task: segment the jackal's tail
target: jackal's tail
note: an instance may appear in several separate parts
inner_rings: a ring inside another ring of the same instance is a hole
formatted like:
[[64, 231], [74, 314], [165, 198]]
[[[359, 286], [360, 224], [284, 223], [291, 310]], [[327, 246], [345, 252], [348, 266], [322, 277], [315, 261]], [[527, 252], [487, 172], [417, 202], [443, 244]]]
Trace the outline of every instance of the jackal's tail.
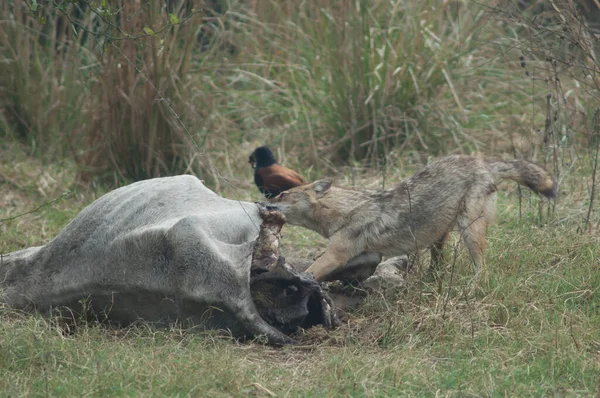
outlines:
[[503, 179], [509, 179], [526, 186], [535, 192], [550, 198], [556, 197], [558, 190], [558, 184], [544, 168], [534, 163], [524, 160], [512, 160], [510, 161], [492, 161], [487, 163], [488, 169], [493, 173], [496, 178]]

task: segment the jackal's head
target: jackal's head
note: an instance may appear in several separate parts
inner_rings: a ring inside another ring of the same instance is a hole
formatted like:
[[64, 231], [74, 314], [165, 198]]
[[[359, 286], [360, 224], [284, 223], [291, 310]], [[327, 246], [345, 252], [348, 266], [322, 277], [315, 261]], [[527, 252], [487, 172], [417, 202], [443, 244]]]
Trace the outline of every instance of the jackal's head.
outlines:
[[269, 204], [278, 208], [285, 216], [288, 223], [294, 225], [299, 225], [314, 230], [314, 225], [320, 221], [315, 219], [319, 216], [317, 210], [319, 200], [328, 192], [332, 184], [333, 179], [322, 179], [309, 184], [296, 187], [283, 192], [269, 201]]

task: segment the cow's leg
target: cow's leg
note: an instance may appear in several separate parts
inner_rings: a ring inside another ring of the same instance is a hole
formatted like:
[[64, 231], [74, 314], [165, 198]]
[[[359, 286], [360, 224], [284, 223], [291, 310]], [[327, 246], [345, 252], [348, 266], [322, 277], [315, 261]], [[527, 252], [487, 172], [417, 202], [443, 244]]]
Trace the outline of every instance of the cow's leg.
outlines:
[[180, 305], [177, 318], [199, 320], [194, 322], [203, 322], [207, 321], [205, 312], [207, 305], [213, 309], [210, 322], [212, 328], [228, 330], [234, 333], [234, 337], [251, 336], [258, 338], [264, 336], [269, 344], [278, 345], [291, 344], [296, 342], [266, 322], [260, 315], [252, 298], [249, 287], [231, 280], [226, 289], [222, 287], [220, 291], [211, 290], [210, 287], [196, 288], [187, 283], [183, 283], [178, 293]]
[[283, 345], [296, 343], [296, 341], [281, 332], [266, 322], [260, 315], [253, 302], [251, 297], [246, 297], [241, 300], [236, 300], [236, 303], [228, 299], [229, 303], [225, 302], [230, 311], [234, 314], [243, 327], [255, 337], [264, 336], [267, 338], [269, 344], [278, 345]]

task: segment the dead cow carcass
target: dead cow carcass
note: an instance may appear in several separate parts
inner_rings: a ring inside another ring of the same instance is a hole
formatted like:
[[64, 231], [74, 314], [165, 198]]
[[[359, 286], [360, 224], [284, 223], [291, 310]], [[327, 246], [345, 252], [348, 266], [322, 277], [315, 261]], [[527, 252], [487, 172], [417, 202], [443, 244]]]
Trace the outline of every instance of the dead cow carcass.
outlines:
[[226, 329], [236, 336], [264, 335], [272, 345], [293, 342], [287, 335], [299, 328], [321, 323], [330, 325], [336, 322], [328, 297], [313, 278], [290, 267], [278, 253], [278, 235], [284, 220], [280, 213], [271, 212], [256, 204], [225, 199], [212, 192], [193, 176], [179, 176], [141, 181], [108, 193], [87, 207], [48, 244], [4, 255], [0, 260], [0, 303], [15, 309], [46, 311], [51, 308], [66, 307], [75, 312], [81, 311], [83, 298], [89, 311], [98, 318], [124, 325], [140, 320], [164, 325], [179, 321], [186, 326], [199, 325], [209, 328]]

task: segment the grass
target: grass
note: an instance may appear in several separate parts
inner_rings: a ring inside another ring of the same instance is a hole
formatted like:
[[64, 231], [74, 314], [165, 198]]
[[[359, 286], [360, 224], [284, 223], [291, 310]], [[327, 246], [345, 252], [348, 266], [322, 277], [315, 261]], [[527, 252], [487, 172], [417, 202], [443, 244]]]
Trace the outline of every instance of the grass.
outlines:
[[[526, 191], [520, 202], [513, 185], [502, 184], [496, 224], [488, 233], [487, 278], [475, 292], [468, 289], [473, 270], [456, 235], [447, 249], [448, 269], [442, 284], [426, 284], [421, 281], [428, 255], [420, 255], [401, 295], [370, 295], [337, 331], [309, 330], [299, 346], [276, 349], [252, 343], [240, 343], [215, 335], [140, 326], [117, 330], [83, 323], [72, 336], [61, 335], [52, 320], [6, 312], [0, 313], [0, 396], [80, 395], [207, 396], [339, 396], [587, 396], [600, 395], [600, 270], [599, 213], [596, 199], [589, 226], [583, 226], [595, 182], [589, 164], [600, 143], [597, 104], [600, 85], [595, 43], [566, 0], [556, 0], [533, 15], [504, 1], [494, 10], [493, 2], [385, 1], [305, 1], [215, 2], [192, 11], [192, 2], [172, 2], [169, 10], [158, 3], [121, 0], [100, 13], [92, 13], [88, 0], [69, 2], [61, 12], [45, 3], [35, 14], [23, 2], [4, 1], [0, 11], [0, 254], [48, 242], [85, 206], [116, 185], [151, 176], [194, 172], [221, 195], [241, 200], [258, 200], [246, 156], [259, 144], [270, 144], [281, 162], [301, 171], [310, 180], [332, 174], [341, 185], [388, 186], [440, 154], [478, 151], [493, 157], [523, 157], [544, 163], [560, 177], [561, 194], [553, 215]], [[284, 254], [310, 258], [326, 247], [325, 239], [300, 228], [284, 227]], [[135, 40], [111, 40], [124, 33], [141, 36]], [[190, 135], [199, 146], [199, 150], [188, 141]]]
[[[0, 391], [2, 396], [74, 395], [113, 396], [207, 396], [269, 395], [269, 391], [279, 396], [395, 396], [400, 395], [489, 396], [592, 395], [598, 392], [600, 368], [600, 256], [598, 235], [579, 233], [586, 202], [565, 191], [555, 210], [559, 216], [578, 208], [578, 216], [562, 221], [558, 216], [541, 225], [537, 216], [537, 198], [523, 197], [523, 215], [519, 219], [518, 202], [512, 186], [504, 186], [499, 199], [498, 223], [489, 230], [488, 279], [475, 293], [466, 294], [472, 272], [464, 249], [458, 244], [453, 283], [447, 275], [442, 285], [422, 283], [421, 276], [428, 259], [423, 255], [414, 272], [408, 276], [407, 291], [398, 295], [373, 295], [351, 313], [345, 325], [335, 331], [307, 330], [301, 346], [276, 349], [253, 343], [239, 343], [210, 333], [196, 334], [176, 329], [162, 330], [142, 325], [125, 329], [109, 329], [91, 323], [78, 325], [76, 332], [68, 337], [60, 333], [51, 320], [6, 312], [0, 315]], [[26, 212], [67, 189], [73, 192], [69, 197], [55, 202], [34, 213], [0, 224], [0, 251], [4, 252], [47, 242], [88, 203], [101, 193], [72, 185], [76, 175], [66, 167], [46, 167], [14, 146], [0, 151], [3, 158], [0, 219]], [[324, 247], [324, 240], [301, 228], [284, 227], [284, 247], [286, 254], [310, 257]], [[224, 192], [228, 196], [247, 200], [258, 199], [256, 188]], [[56, 183], [41, 194], [36, 176], [46, 175], [45, 180]], [[373, 185], [380, 181], [367, 174], [358, 179], [356, 184]], [[454, 241], [447, 250], [448, 259], [452, 257]], [[28, 181], [21, 187], [8, 181]]]
[[[48, 4], [34, 13], [22, 2], [5, 1], [0, 9], [0, 108], [0, 137], [16, 137], [28, 144], [32, 153], [50, 160], [69, 158], [82, 180], [116, 185], [150, 177], [181, 173], [191, 170], [212, 184], [218, 184], [224, 171], [241, 160], [233, 148], [269, 143], [293, 166], [324, 172], [359, 161], [375, 168], [388, 167], [388, 159], [452, 152], [511, 150], [517, 135], [534, 142], [530, 129], [544, 124], [545, 89], [542, 76], [526, 77], [519, 65], [520, 47], [512, 48], [519, 37], [512, 27], [493, 22], [485, 5], [452, 1], [309, 1], [269, 0], [262, 2], [222, 2], [219, 12], [192, 2], [173, 1], [169, 9], [157, 0], [141, 3], [131, 0], [105, 3], [106, 12], [98, 14], [93, 2], [83, 0], [57, 8]], [[570, 102], [588, 106], [585, 89], [564, 81]], [[533, 71], [542, 55], [528, 55], [528, 68]], [[520, 155], [534, 157], [533, 149], [516, 145]]]

